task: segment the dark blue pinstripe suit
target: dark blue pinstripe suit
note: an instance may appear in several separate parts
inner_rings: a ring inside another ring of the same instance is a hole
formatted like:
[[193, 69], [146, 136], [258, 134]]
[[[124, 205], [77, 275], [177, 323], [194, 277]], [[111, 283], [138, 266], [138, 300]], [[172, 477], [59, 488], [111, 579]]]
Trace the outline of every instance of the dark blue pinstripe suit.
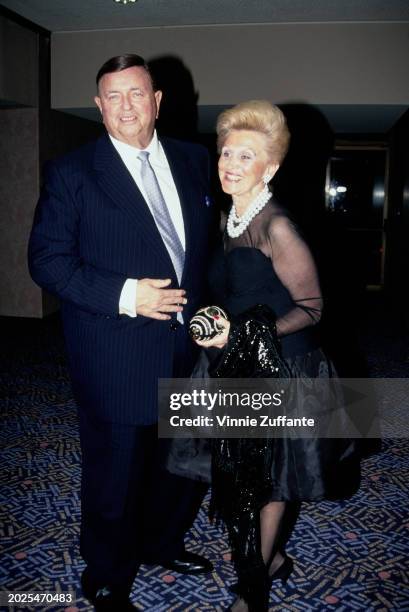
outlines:
[[[123, 512], [129, 512], [129, 490], [136, 496], [132, 507], [139, 506], [149, 484], [147, 473], [155, 462], [152, 453], [156, 431], [152, 426], [157, 420], [157, 379], [174, 375], [176, 365], [179, 374], [188, 375], [192, 365], [194, 349], [184, 327], [176, 328], [175, 321], [159, 321], [141, 316], [133, 318], [117, 314], [120, 294], [126, 278], [173, 278], [172, 286], [177, 288], [177, 279], [168, 254], [146, 203], [108, 137], [104, 137], [47, 165], [45, 183], [36, 212], [29, 247], [29, 264], [32, 277], [40, 286], [62, 299], [62, 314], [74, 393], [79, 407], [83, 456], [83, 515], [82, 552], [89, 565], [94, 564], [105, 556], [130, 556], [130, 552], [112, 552], [117, 539], [129, 539], [124, 527]], [[185, 266], [181, 286], [186, 290], [188, 299], [183, 315], [187, 322], [201, 303], [210, 219], [207, 152], [200, 146], [167, 139], [161, 139], [181, 202], [186, 236]], [[130, 578], [137, 561], [136, 557], [117, 572], [116, 581]], [[179, 553], [184, 535], [180, 534], [166, 552], [166, 542], [162, 540], [166, 556]], [[102, 581], [113, 570], [109, 562], [96, 571]], [[186, 529], [193, 517], [191, 508], [186, 510], [180, 530]], [[134, 543], [140, 554], [158, 555], [157, 551], [142, 551], [141, 541]], [[143, 511], [154, 515], [161, 500]], [[174, 515], [167, 500], [166, 515]], [[154, 521], [164, 523], [165, 519], [157, 515]], [[128, 518], [128, 527], [135, 518], [131, 513]], [[177, 525], [171, 526], [173, 537], [177, 532]], [[154, 528], [145, 530], [153, 538]], [[96, 540], [107, 539], [106, 547]], [[162, 483], [159, 488], [164, 495], [166, 490]], [[95, 528], [95, 515], [100, 525]]]

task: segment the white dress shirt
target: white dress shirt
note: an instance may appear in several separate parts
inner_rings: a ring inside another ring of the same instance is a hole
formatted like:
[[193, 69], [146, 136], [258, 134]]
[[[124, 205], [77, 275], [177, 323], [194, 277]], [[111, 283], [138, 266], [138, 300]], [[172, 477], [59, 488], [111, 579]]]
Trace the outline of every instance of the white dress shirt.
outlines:
[[[180, 201], [163, 147], [159, 141], [155, 130], [153, 137], [149, 145], [144, 150], [149, 152], [149, 161], [154, 171], [164, 198], [168, 208], [170, 216], [183, 247], [185, 250], [185, 235], [182, 211]], [[109, 135], [112, 143], [142, 194], [150, 210], [151, 210], [150, 204], [146, 195], [141, 177], [141, 167], [142, 163], [138, 158], [139, 149], [116, 139]], [[137, 316], [136, 311], [136, 303], [137, 279], [127, 279], [124, 285], [120, 296], [119, 305], [119, 313], [133, 317]], [[178, 319], [181, 320], [180, 313], [178, 313]]]

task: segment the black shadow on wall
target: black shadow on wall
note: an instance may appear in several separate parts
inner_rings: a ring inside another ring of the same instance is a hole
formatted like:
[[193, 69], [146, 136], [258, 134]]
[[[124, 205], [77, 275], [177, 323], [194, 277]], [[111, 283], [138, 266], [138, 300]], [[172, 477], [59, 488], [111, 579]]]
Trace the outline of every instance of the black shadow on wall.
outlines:
[[212, 193], [218, 209], [223, 207], [226, 197], [221, 190], [217, 174], [217, 157], [216, 139], [214, 134], [198, 134], [198, 107], [199, 93], [195, 87], [194, 80], [191, 72], [181, 59], [176, 56], [167, 55], [154, 58], [148, 62], [149, 66], [156, 88], [161, 90], [163, 94], [159, 115], [156, 126], [159, 134], [181, 140], [200, 143], [206, 147], [210, 156], [210, 174]]
[[163, 94], [157, 126], [158, 131], [164, 135], [187, 141], [198, 141], [197, 131], [198, 115], [197, 104], [199, 95], [195, 89], [192, 75], [181, 59], [175, 56], [160, 56], [149, 61], [149, 65], [156, 87], [161, 90]]
[[364, 307], [364, 288], [361, 278], [356, 274], [358, 254], [349, 248], [346, 229], [334, 221], [333, 216], [325, 210], [325, 190], [327, 166], [333, 150], [334, 136], [327, 120], [320, 110], [309, 104], [296, 103], [282, 105], [291, 135], [291, 142], [287, 156], [277, 174], [274, 183], [274, 194], [290, 211], [299, 225], [313, 251], [318, 266], [324, 298], [324, 310], [320, 326], [324, 346], [334, 361], [339, 374], [345, 377], [364, 377], [368, 374], [365, 359], [359, 348], [357, 337], [360, 310]]

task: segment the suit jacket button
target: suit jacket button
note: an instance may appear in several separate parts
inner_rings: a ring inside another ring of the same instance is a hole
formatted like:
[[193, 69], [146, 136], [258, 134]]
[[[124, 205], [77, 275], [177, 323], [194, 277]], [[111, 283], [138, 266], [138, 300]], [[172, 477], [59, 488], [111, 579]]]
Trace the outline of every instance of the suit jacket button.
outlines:
[[174, 321], [170, 324], [170, 328], [172, 331], [176, 331], [178, 328], [180, 324], [178, 322], [174, 322]]

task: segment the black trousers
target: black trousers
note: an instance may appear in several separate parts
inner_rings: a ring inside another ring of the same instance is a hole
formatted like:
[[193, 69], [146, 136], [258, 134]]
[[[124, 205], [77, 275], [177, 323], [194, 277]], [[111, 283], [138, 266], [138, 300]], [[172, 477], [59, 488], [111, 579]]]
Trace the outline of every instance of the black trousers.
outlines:
[[[87, 564], [90, 578], [98, 588], [107, 585], [130, 590], [139, 566], [142, 562], [161, 563], [177, 558], [184, 549], [184, 535], [193, 523], [207, 489], [207, 485], [170, 474], [163, 467], [170, 441], [157, 438], [157, 425], [135, 426], [103, 422], [80, 411], [80, 434], [82, 453], [82, 473], [81, 496], [82, 513], [80, 547], [81, 554]], [[176, 351], [174, 374], [179, 377], [188, 375], [186, 359], [179, 358]], [[182, 330], [175, 333], [178, 339]]]
[[80, 549], [93, 581], [99, 586], [107, 585], [130, 588], [139, 566], [143, 562], [161, 563], [178, 557], [184, 549], [184, 534], [191, 526], [199, 509], [207, 488], [204, 484], [169, 474], [162, 466], [167, 449], [167, 440], [157, 440], [157, 426], [127, 426], [101, 422], [82, 414], [80, 418], [80, 430], [82, 453], [82, 486], [81, 495], [82, 513]]

